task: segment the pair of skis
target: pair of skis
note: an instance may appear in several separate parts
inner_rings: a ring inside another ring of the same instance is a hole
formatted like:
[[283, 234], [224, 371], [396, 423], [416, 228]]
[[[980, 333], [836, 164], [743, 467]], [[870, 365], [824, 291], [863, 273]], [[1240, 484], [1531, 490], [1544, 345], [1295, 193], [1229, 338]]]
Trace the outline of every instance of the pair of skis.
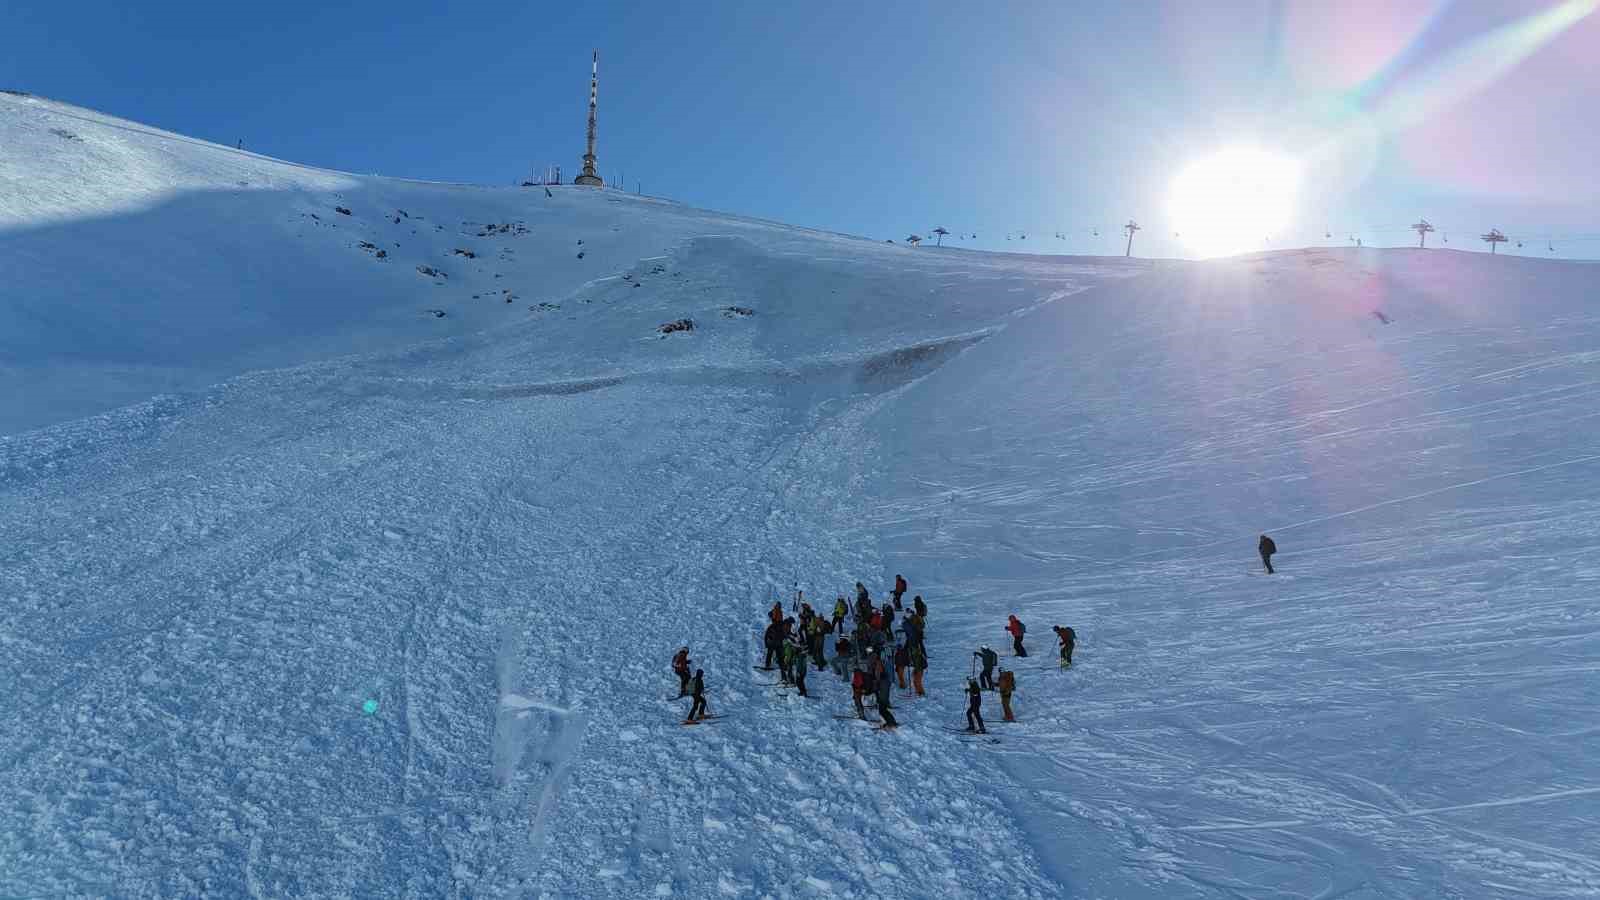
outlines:
[[972, 742], [979, 742], [995, 744], [1000, 743], [1000, 738], [986, 731], [982, 732], [966, 729], [962, 729], [940, 726], [943, 731], [968, 739]]

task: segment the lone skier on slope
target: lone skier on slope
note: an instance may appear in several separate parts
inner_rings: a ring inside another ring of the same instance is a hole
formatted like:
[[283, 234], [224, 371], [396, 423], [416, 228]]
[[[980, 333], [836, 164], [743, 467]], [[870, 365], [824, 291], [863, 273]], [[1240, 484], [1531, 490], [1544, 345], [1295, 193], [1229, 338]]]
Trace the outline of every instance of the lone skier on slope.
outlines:
[[993, 671], [998, 662], [998, 654], [985, 643], [973, 655], [981, 660], [982, 668], [978, 682], [983, 690], [992, 690], [994, 686], [992, 676]]
[[1277, 548], [1275, 543], [1269, 536], [1262, 534], [1258, 543], [1258, 550], [1265, 568], [1267, 574], [1273, 574], [1274, 570], [1271, 561], [1271, 556], [1277, 552]]
[[1015, 655], [1021, 657], [1027, 657], [1027, 652], [1023, 645], [1023, 639], [1026, 630], [1025, 626], [1014, 614], [1010, 616], [1005, 630], [1012, 635]]
[[696, 669], [691, 684], [691, 692], [693, 700], [689, 715], [684, 724], [689, 724], [706, 717], [707, 709], [704, 692], [703, 670]]
[[688, 647], [682, 647], [672, 659], [672, 670], [678, 677], [680, 681], [680, 692], [679, 697], [687, 696], [690, 678], [690, 668], [689, 651]]
[[969, 678], [967, 684], [968, 703], [967, 716], [967, 731], [982, 734], [987, 732], [981, 716], [981, 690], [978, 683]]
[[1057, 634], [1060, 646], [1060, 668], [1069, 668], [1072, 663], [1072, 655], [1075, 644], [1075, 632], [1071, 627], [1061, 626], [1053, 626], [1053, 630]]

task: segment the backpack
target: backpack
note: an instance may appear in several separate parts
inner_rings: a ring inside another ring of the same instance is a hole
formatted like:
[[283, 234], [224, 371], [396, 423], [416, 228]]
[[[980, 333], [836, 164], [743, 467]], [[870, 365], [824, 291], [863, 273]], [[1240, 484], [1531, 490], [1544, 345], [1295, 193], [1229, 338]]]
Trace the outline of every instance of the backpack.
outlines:
[[851, 682], [853, 690], [860, 692], [866, 691], [866, 677], [863, 671], [858, 669], [853, 673]]
[[1018, 635], [1025, 635], [1026, 631], [1026, 627], [1024, 623], [1020, 620], [1017, 620], [1018, 630]]
[[1069, 644], [1075, 644], [1075, 631], [1069, 626], [1061, 628], [1061, 634], [1064, 641]]

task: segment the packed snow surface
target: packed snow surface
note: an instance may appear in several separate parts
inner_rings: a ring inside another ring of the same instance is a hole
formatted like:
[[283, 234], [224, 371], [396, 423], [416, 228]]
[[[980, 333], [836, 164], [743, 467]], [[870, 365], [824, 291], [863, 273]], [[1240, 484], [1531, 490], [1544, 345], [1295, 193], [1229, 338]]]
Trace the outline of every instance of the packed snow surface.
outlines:
[[[31, 97], [0, 97], [0, 624], [0, 896], [928, 897], [1592, 896], [1600, 891], [1600, 503], [1600, 268], [1438, 251], [1304, 251], [1192, 264], [993, 255], [895, 245], [779, 226], [606, 191], [425, 184], [307, 169]], [[929, 696], [897, 696], [897, 733], [851, 721], [848, 688], [818, 671], [804, 700], [757, 669], [765, 608], [801, 588], [824, 609], [858, 579], [883, 596], [898, 571], [929, 604]], [[957, 737], [973, 648], [992, 643], [1018, 675], [1015, 725], [984, 704], [995, 743]], [[685, 643], [705, 673], [713, 721], [686, 728], [668, 660]], [[1013, 611], [1028, 624], [1029, 658], [1011, 659], [1002, 626]], [[1075, 666], [1055, 665], [1051, 624], [1077, 629]], [[1277, 575], [1264, 575], [1253, 551], [1262, 531], [1278, 541]]]

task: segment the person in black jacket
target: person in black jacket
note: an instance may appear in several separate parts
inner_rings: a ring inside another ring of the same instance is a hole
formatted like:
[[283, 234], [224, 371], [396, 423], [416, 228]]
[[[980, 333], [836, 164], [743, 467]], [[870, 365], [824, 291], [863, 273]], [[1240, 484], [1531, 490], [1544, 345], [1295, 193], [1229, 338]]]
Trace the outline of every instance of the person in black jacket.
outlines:
[[774, 667], [774, 660], [782, 661], [782, 652], [783, 628], [780, 620], [772, 623], [766, 628], [764, 636], [764, 643], [766, 650], [766, 655], [763, 668], [770, 670]]
[[967, 684], [967, 692], [969, 699], [967, 714], [967, 731], [982, 734], [987, 732], [981, 716], [981, 690], [977, 682], [969, 678]]
[[1277, 552], [1276, 544], [1269, 536], [1262, 534], [1258, 543], [1258, 550], [1264, 565], [1267, 574], [1273, 574], [1274, 570], [1271, 561], [1271, 556]]
[[993, 671], [998, 662], [998, 654], [986, 644], [972, 655], [979, 658], [982, 666], [979, 683], [983, 690], [993, 690]]
[[686, 723], [695, 721], [706, 716], [707, 708], [704, 693], [703, 670], [697, 668], [691, 682], [691, 693], [693, 701]]

